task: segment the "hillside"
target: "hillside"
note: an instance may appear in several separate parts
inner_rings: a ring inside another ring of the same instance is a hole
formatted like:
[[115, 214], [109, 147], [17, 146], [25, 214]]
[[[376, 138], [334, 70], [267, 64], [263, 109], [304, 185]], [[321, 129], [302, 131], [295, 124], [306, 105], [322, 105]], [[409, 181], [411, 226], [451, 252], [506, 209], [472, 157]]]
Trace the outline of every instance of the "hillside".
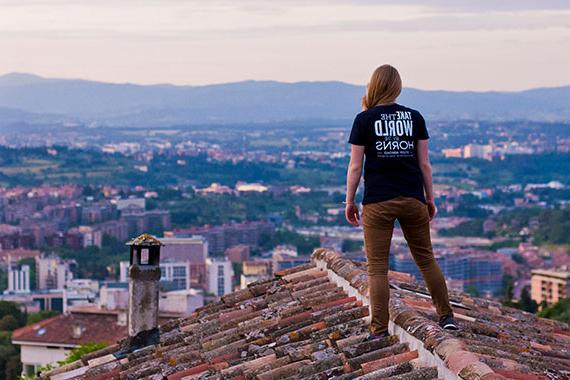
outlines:
[[[112, 126], [163, 126], [177, 124], [223, 124], [320, 121], [318, 122], [335, 122], [351, 120], [360, 107], [360, 99], [365, 87], [339, 82], [307, 82], [287, 83], [271, 81], [251, 81], [201, 86], [115, 84], [82, 80], [58, 79], [49, 79], [27, 74], [12, 73], [0, 77], [0, 107], [20, 112], [19, 116], [11, 111], [7, 119], [4, 112], [0, 113], [0, 124], [12, 123], [16, 121], [34, 123], [41, 115], [50, 114], [49, 120], [95, 122]], [[565, 87], [536, 89], [519, 92], [468, 92], [428, 91], [409, 88], [404, 89], [400, 102], [422, 110], [427, 117], [433, 120], [449, 120], [460, 119], [570, 121], [570, 107], [565, 103], [570, 95], [570, 86]]]

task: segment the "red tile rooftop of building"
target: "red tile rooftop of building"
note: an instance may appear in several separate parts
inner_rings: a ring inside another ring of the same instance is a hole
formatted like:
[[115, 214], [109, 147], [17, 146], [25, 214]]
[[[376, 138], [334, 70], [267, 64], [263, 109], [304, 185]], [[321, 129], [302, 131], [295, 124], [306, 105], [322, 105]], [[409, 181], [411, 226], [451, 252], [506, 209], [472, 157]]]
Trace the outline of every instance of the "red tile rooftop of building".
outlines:
[[369, 342], [364, 340], [367, 334], [367, 275], [363, 265], [349, 261], [336, 252], [321, 249], [314, 252], [312, 263], [277, 273], [275, 279], [252, 284], [247, 288], [224, 296], [220, 302], [207, 305], [187, 317], [169, 322], [161, 326], [160, 345], [147, 347], [119, 360], [110, 354], [112, 349], [90, 354], [81, 360], [41, 376], [54, 379], [262, 379], [409, 379], [570, 379], [570, 330], [569, 325], [539, 318], [531, 314], [504, 307], [492, 301], [468, 297], [463, 294], [452, 294], [454, 307], [461, 330], [451, 333], [440, 329], [425, 289], [403, 273], [390, 273], [392, 287], [390, 337]]
[[126, 335], [127, 331], [126, 326], [121, 326], [117, 324], [117, 315], [102, 313], [70, 313], [61, 315], [15, 330], [12, 335], [12, 341], [23, 342], [69, 345], [78, 345], [93, 342], [112, 344]]

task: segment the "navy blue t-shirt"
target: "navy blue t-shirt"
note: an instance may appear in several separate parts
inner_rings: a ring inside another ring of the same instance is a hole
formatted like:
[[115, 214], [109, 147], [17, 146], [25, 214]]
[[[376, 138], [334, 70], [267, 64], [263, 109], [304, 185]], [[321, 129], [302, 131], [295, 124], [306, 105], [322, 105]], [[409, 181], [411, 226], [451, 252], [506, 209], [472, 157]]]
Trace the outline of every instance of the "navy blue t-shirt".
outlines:
[[417, 111], [398, 104], [393, 104], [373, 107], [357, 115], [354, 121], [349, 140], [349, 144], [365, 146], [364, 181], [364, 193], [363, 204], [379, 202], [402, 196], [414, 197], [425, 203], [423, 177], [419, 166], [417, 154], [417, 141], [429, 138], [424, 119], [421, 114]]

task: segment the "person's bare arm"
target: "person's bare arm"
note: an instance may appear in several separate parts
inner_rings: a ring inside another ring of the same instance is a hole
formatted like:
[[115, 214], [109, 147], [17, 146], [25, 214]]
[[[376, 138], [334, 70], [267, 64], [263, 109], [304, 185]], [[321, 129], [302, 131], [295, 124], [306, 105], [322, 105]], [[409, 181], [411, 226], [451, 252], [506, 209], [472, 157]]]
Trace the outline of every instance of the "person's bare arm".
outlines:
[[355, 202], [355, 195], [361, 178], [364, 155], [364, 146], [355, 145], [351, 145], [351, 154], [350, 161], [347, 172], [347, 184], [345, 216], [348, 222], [356, 227], [359, 223], [359, 212]]
[[433, 186], [432, 177], [432, 168], [429, 160], [428, 147], [428, 139], [424, 140], [418, 140], [418, 146], [417, 150], [419, 166], [421, 170], [423, 178], [426, 201], [428, 205], [430, 220], [434, 218], [437, 213], [437, 209], [435, 205], [434, 198]]

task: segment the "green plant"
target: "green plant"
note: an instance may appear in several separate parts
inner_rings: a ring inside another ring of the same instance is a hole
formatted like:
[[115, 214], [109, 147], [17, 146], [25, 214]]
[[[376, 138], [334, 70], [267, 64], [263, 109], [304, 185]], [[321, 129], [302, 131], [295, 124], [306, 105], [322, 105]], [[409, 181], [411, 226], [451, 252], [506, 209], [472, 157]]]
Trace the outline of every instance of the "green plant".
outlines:
[[60, 314], [58, 311], [50, 310], [52, 311], [43, 310], [36, 313], [29, 314], [27, 317], [27, 320], [26, 324], [29, 325], [37, 323], [43, 320], [51, 318]]
[[546, 307], [538, 313], [539, 317], [547, 318], [567, 323], [570, 323], [570, 298], [566, 298], [561, 300], [555, 304]]
[[60, 366], [74, 362], [78, 360], [83, 356], [87, 354], [104, 348], [108, 346], [108, 345], [104, 343], [89, 342], [72, 349], [67, 355], [67, 357], [63, 360], [58, 362], [59, 367]]
[[0, 330], [5, 331], [12, 331], [18, 328], [19, 327], [19, 323], [17, 319], [12, 315], [5, 315], [4, 317], [0, 318]]

